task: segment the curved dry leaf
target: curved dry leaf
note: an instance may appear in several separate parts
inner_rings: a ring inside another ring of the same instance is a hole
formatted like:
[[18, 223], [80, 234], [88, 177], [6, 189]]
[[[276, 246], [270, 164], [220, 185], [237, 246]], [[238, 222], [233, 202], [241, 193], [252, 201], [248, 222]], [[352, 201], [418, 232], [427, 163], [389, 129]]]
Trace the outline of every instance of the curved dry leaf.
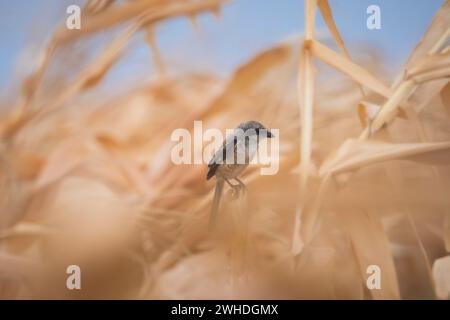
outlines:
[[109, 45], [104, 50], [93, 62], [78, 75], [74, 81], [70, 84], [56, 97], [53, 100], [50, 104], [37, 110], [34, 119], [41, 117], [49, 113], [62, 106], [66, 102], [78, 93], [99, 83], [114, 64], [119, 59], [130, 39], [138, 29], [140, 25], [134, 24]]
[[75, 40], [82, 36], [105, 30], [117, 24], [136, 18], [147, 10], [152, 9], [154, 10], [161, 6], [161, 0], [139, 0], [137, 1], [129, 1], [121, 5], [110, 6], [105, 10], [94, 15], [86, 17], [83, 21], [83, 27], [77, 32], [71, 32], [71, 30], [63, 29], [55, 36], [58, 42], [63, 43]]
[[319, 174], [324, 176], [330, 173], [335, 174], [347, 171], [352, 171], [370, 165], [385, 161], [398, 160], [410, 160], [435, 165], [446, 165], [450, 164], [450, 142], [396, 144], [376, 142], [367, 142], [351, 139], [343, 143], [332, 158], [324, 162], [320, 169]]
[[[367, 101], [361, 101], [358, 105], [357, 111], [362, 127], [365, 128], [367, 127], [367, 124], [374, 120], [379, 111], [380, 111], [381, 107], [379, 104], [372, 103]], [[397, 114], [398, 112], [398, 117], [403, 119], [407, 119], [407, 117], [406, 112], [402, 109], [398, 109]]]
[[349, 53], [341, 36], [341, 35], [338, 30], [332, 14], [331, 8], [330, 8], [328, 0], [318, 0], [318, 6], [328, 28], [334, 39], [338, 45], [339, 47], [346, 56], [346, 57], [350, 59], [350, 57]]
[[450, 52], [445, 53], [439, 53], [428, 55], [421, 59], [417, 61], [415, 65], [408, 69], [406, 68], [407, 78], [412, 78], [426, 72], [435, 71], [442, 68], [448, 67], [450, 64]]
[[417, 62], [417, 64], [408, 70], [407, 69], [406, 79], [413, 79], [417, 83], [421, 83], [442, 78], [450, 77], [450, 52], [444, 53], [429, 55]]
[[434, 53], [439, 52], [440, 47], [436, 45], [442, 37], [447, 32], [450, 27], [450, 1], [446, 0], [445, 2], [434, 16], [432, 21], [425, 34], [419, 43], [415, 48], [411, 54], [406, 64], [407, 69], [415, 64], [417, 60], [425, 56], [429, 53]]
[[[339, 32], [333, 17], [332, 11], [329, 5], [328, 0], [318, 0], [318, 6], [327, 26], [335, 41], [348, 60], [352, 60], [340, 33]], [[360, 89], [363, 96], [365, 95], [364, 91], [361, 84], [359, 84]]]
[[192, 1], [180, 0], [176, 1], [146, 0], [128, 1], [122, 5], [112, 6], [97, 14], [90, 16], [83, 23], [83, 27], [77, 32], [70, 32], [70, 30], [63, 30], [59, 33], [57, 38], [59, 42], [63, 43], [72, 41], [82, 36], [88, 35], [100, 31], [102, 31], [115, 25], [129, 20], [136, 19], [141, 26], [147, 25], [178, 16], [190, 16], [207, 11], [211, 11], [216, 12], [220, 6], [229, 0], [214, 0]]
[[[450, 21], [449, 17], [450, 7], [450, 3], [448, 0], [440, 9], [433, 19], [432, 23], [424, 37], [416, 48], [406, 64], [406, 70], [413, 68], [418, 60], [428, 55], [433, 55], [440, 52], [441, 47], [450, 34], [448, 31], [450, 27]], [[438, 70], [438, 71], [428, 75], [424, 78], [415, 80], [407, 78], [395, 85], [395, 91], [384, 105], [372, 124], [370, 133], [367, 129], [360, 136], [361, 139], [367, 139], [371, 132], [377, 131], [383, 127], [385, 123], [389, 122], [395, 114], [395, 112], [399, 107], [403, 103], [413, 95], [417, 88], [416, 82], [418, 83], [447, 76], [448, 72], [444, 70]], [[430, 98], [429, 92], [425, 91], [427, 98], [428, 102]], [[418, 112], [425, 106], [420, 105]]]
[[[386, 123], [391, 120], [396, 113], [401, 104], [405, 102], [411, 95], [417, 87], [416, 83], [410, 79], [409, 80], [403, 81], [389, 98], [383, 106], [380, 111], [375, 118], [370, 129], [371, 133], [375, 132], [381, 129], [384, 125]], [[369, 133], [367, 129], [361, 136], [361, 138], [367, 138]]]
[[390, 89], [379, 80], [363, 68], [359, 66], [347, 58], [339, 54], [317, 41], [313, 40], [308, 44], [313, 55], [333, 67], [349, 76], [358, 83], [364, 86], [385, 97], [390, 97], [392, 94]]

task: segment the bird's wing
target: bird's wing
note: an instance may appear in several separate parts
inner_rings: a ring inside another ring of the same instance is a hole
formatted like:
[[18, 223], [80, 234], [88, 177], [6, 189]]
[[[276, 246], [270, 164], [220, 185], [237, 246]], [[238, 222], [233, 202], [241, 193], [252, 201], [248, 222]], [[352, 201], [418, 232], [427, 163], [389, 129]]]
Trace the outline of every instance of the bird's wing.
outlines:
[[216, 151], [216, 152], [208, 164], [208, 168], [209, 168], [207, 175], [207, 180], [208, 180], [214, 176], [216, 172], [219, 165], [225, 163], [227, 153], [228, 154], [233, 154], [237, 144], [237, 137], [233, 135], [226, 138], [221, 148]]

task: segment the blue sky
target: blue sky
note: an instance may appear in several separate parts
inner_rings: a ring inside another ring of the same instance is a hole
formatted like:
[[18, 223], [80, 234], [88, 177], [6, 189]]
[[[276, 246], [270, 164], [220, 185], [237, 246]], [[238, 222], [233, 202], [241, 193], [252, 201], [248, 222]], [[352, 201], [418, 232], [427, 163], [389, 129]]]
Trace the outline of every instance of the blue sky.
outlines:
[[[195, 31], [186, 19], [174, 19], [158, 27], [158, 42], [169, 66], [176, 68], [207, 71], [213, 70], [225, 75], [257, 52], [303, 31], [304, 19], [303, 0], [235, 0], [224, 8], [221, 19], [218, 20], [211, 15], [204, 15], [198, 19], [199, 30]], [[393, 70], [398, 68], [423, 35], [434, 14], [442, 4], [444, 0], [329, 0], [337, 25], [350, 48], [368, 44], [377, 48], [392, 65]], [[0, 41], [2, 47], [0, 53], [0, 87], [2, 91], [12, 86], [21, 76], [17, 66], [18, 59], [25, 59], [21, 53], [31, 46], [36, 50], [48, 36], [52, 28], [58, 23], [63, 23], [66, 16], [65, 9], [68, 4], [81, 4], [82, 0], [20, 0], [14, 1], [0, 0]], [[122, 67], [127, 67], [131, 70], [147, 70], [141, 65], [148, 62], [148, 48], [137, 45], [128, 56]], [[366, 9], [371, 3], [380, 6], [382, 30], [367, 30], [366, 25]], [[324, 29], [324, 22], [319, 18], [317, 23], [318, 29]]]

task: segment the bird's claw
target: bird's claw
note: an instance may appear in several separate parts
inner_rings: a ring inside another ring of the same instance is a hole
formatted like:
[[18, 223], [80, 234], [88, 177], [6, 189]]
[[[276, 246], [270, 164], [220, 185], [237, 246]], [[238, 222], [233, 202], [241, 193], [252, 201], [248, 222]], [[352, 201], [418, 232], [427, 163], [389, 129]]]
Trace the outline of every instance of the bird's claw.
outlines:
[[231, 200], [236, 200], [239, 196], [239, 190], [236, 189], [238, 188], [233, 188], [229, 190], [228, 195]]
[[245, 186], [241, 185], [235, 185], [237, 186], [233, 186], [231, 190], [230, 189], [229, 194], [232, 200], [235, 200], [239, 198], [242, 192], [242, 194], [245, 194], [247, 192], [247, 188]]

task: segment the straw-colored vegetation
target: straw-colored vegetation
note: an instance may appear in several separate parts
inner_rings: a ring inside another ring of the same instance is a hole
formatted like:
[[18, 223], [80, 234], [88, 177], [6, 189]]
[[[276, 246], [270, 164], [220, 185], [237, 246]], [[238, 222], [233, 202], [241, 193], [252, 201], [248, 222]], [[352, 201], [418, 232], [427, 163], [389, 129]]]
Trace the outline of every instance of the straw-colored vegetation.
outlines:
[[[139, 0], [124, 2], [89, 0], [83, 10], [83, 28], [79, 31], [55, 30], [34, 73], [23, 82], [21, 97], [1, 115], [0, 191], [0, 298], [191, 298], [348, 298], [353, 299], [448, 298], [450, 283], [450, 170], [450, 132], [449, 128], [450, 86], [450, 1], [446, 1], [437, 13], [396, 79], [388, 79], [382, 71], [389, 62], [368, 54], [363, 58], [347, 50], [326, 0], [305, 0], [305, 33], [301, 40], [283, 43], [258, 54], [236, 70], [226, 82], [212, 74], [168, 72], [164, 54], [158, 48], [156, 26], [179, 15], [193, 21], [202, 14], [220, 15], [225, 0]], [[205, 181], [206, 165], [174, 165], [171, 161], [171, 132], [177, 128], [192, 129], [194, 120], [202, 120], [205, 128], [230, 128], [252, 118], [280, 131], [280, 172], [273, 176], [260, 176], [256, 167], [248, 168], [243, 178], [250, 190], [245, 198], [224, 200], [217, 229], [210, 231], [208, 224], [214, 182]], [[120, 97], [108, 98], [105, 79], [118, 62], [126, 62], [125, 54], [138, 33], [144, 33], [153, 57], [155, 80], [120, 89]], [[82, 269], [82, 291], [66, 290], [66, 266], [77, 263]], [[337, 50], [329, 46], [315, 34], [315, 15], [322, 14]], [[381, 290], [366, 289], [367, 266], [378, 265], [381, 269]]]

